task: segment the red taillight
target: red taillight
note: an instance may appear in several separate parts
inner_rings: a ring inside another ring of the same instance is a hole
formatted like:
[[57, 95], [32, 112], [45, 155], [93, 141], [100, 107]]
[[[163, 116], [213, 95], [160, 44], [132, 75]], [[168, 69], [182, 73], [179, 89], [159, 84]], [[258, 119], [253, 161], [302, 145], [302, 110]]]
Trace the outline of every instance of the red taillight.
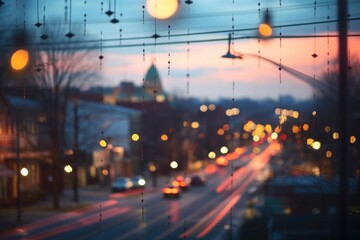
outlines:
[[179, 182], [175, 180], [176, 181], [173, 181], [172, 185], [175, 187], [179, 187]]
[[186, 182], [182, 181], [180, 183], [179, 181], [180, 187], [186, 187], [187, 183], [186, 185]]
[[185, 179], [181, 176], [179, 174], [176, 178], [177, 182], [178, 180], [179, 182], [184, 180]]
[[228, 160], [223, 156], [219, 157], [216, 159], [216, 164], [222, 166], [227, 166], [228, 164]]
[[172, 193], [172, 189], [168, 188], [163, 188], [163, 193], [166, 194], [171, 194]]

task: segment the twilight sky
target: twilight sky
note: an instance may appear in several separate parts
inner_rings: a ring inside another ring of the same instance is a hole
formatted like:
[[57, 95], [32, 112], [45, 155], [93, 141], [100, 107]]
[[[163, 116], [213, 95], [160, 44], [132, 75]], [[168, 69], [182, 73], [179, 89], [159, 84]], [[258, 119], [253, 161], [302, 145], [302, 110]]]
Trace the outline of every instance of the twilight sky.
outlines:
[[[8, 19], [12, 23], [5, 25], [10, 28], [26, 25], [27, 30], [32, 30], [39, 36], [49, 28], [53, 20], [61, 21], [65, 28], [63, 39], [49, 39], [45, 41], [79, 41], [79, 47], [83, 42], [94, 41], [96, 54], [104, 56], [101, 69], [99, 58], [93, 58], [98, 62], [101, 76], [97, 84], [107, 86], [117, 86], [120, 81], [127, 80], [140, 85], [147, 70], [153, 61], [158, 68], [164, 88], [167, 92], [186, 97], [197, 97], [216, 100], [220, 97], [261, 99], [268, 98], [277, 99], [282, 95], [291, 95], [300, 100], [314, 97], [313, 89], [302, 81], [283, 71], [279, 72], [278, 67], [259, 58], [246, 56], [241, 60], [220, 58], [227, 50], [227, 38], [229, 33], [233, 33], [234, 39], [231, 45], [236, 51], [248, 54], [256, 54], [293, 68], [314, 78], [319, 78], [336, 64], [337, 48], [337, 38], [326, 36], [337, 33], [337, 1], [331, 0], [194, 0], [190, 6], [183, 0], [179, 1], [179, 9], [172, 18], [161, 20], [152, 18], [142, 6], [146, 6], [146, 0], [106, 0], [102, 1], [88, 0], [18, 0], [16, 1], [4, 1], [5, 5], [0, 10], [7, 9], [14, 13]], [[349, 5], [349, 33], [360, 34], [360, 0], [350, 0]], [[271, 15], [274, 39], [258, 40], [256, 28], [263, 18], [267, 9]], [[360, 54], [360, 37], [349, 37], [349, 52], [352, 59], [358, 59]], [[119, 22], [114, 24], [109, 21], [114, 19], [114, 14], [109, 17], [104, 13], [110, 9], [114, 11]], [[70, 25], [75, 36], [70, 40], [65, 37]], [[42, 23], [45, 16], [46, 27], [35, 28], [34, 24], [38, 21]], [[155, 33], [162, 37], [156, 39], [152, 38]], [[155, 0], [156, 4], [161, 4], [161, 0]], [[313, 58], [314, 52], [319, 57]]]

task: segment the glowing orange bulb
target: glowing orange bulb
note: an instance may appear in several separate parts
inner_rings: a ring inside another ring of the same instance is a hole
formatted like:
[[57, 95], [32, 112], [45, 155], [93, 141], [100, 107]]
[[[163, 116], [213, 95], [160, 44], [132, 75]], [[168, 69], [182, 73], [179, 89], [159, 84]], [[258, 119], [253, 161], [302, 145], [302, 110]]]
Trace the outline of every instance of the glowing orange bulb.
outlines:
[[258, 30], [261, 36], [268, 37], [272, 35], [272, 29], [270, 25], [263, 23], [259, 25]]
[[29, 54], [27, 50], [23, 49], [19, 49], [12, 54], [11, 59], [11, 67], [15, 70], [21, 70], [27, 66], [29, 59]]

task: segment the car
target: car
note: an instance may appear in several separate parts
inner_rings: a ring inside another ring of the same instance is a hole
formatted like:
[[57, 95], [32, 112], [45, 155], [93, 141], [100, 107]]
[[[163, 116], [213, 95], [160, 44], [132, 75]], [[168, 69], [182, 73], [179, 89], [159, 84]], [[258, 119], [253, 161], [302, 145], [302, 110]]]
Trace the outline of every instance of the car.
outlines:
[[181, 189], [178, 187], [171, 185], [173, 184], [168, 184], [162, 189], [163, 197], [166, 198], [179, 198], [181, 195]]
[[188, 190], [189, 188], [190, 179], [186, 178], [182, 177], [184, 176], [178, 175], [172, 183], [173, 186], [178, 187], [182, 190]]
[[130, 178], [133, 184], [133, 187], [131, 187], [135, 189], [144, 188], [146, 184], [146, 181], [144, 177], [140, 175], [135, 175]]
[[133, 183], [130, 178], [126, 177], [118, 177], [120, 178], [116, 178], [112, 184], [112, 192], [117, 192], [130, 190], [133, 186]]
[[205, 176], [201, 175], [193, 175], [191, 178], [191, 186], [201, 186], [205, 185], [206, 181], [206, 180]]
[[217, 166], [220, 167], [224, 167], [228, 166], [228, 161], [226, 157], [225, 156], [221, 156], [217, 158], [216, 161], [215, 160]]

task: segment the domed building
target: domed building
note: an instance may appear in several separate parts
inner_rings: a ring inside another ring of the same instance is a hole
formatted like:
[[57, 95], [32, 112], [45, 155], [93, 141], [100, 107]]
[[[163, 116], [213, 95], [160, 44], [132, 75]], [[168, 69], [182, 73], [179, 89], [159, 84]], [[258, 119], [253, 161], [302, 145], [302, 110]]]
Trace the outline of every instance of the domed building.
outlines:
[[163, 90], [160, 75], [153, 61], [151, 65], [145, 74], [143, 81], [143, 85], [139, 86], [136, 86], [133, 81], [122, 81], [119, 86], [111, 89], [111, 91], [103, 91], [103, 101], [104, 103], [121, 105], [133, 108], [142, 108], [146, 105], [156, 103], [159, 107], [167, 105], [170, 100], [170, 98], [167, 93]]
[[144, 85], [145, 93], [151, 95], [153, 95], [158, 94], [162, 92], [162, 86], [160, 78], [160, 76], [157, 69], [153, 63], [152, 64], [146, 73], [144, 80]]

